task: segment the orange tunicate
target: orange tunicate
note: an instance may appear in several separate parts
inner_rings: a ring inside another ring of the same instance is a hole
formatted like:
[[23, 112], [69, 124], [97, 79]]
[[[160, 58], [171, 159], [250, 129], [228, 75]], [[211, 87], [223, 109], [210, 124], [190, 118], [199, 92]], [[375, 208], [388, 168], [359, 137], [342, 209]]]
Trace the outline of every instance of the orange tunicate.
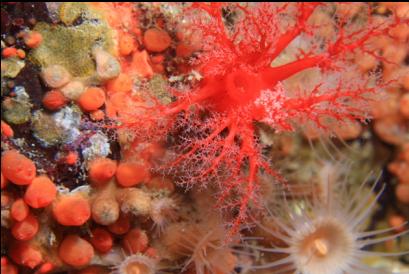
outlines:
[[30, 211], [28, 206], [23, 199], [20, 198], [13, 202], [12, 206], [11, 207], [11, 216], [14, 220], [19, 221], [23, 221], [28, 216]]
[[1, 189], [4, 189], [5, 188], [7, 184], [7, 180], [6, 179], [1, 172]]
[[57, 110], [65, 106], [68, 100], [67, 99], [61, 91], [57, 90], [51, 90], [44, 95], [42, 102], [46, 109], [47, 108], [49, 110]]
[[155, 72], [159, 74], [163, 73], [165, 69], [163, 65], [161, 64], [154, 64], [152, 67], [154, 71]]
[[1, 193], [1, 207], [4, 208], [11, 206], [12, 200], [12, 199], [9, 193], [7, 193], [3, 191]]
[[59, 258], [65, 263], [71, 266], [76, 267], [81, 267], [89, 264], [91, 260], [94, 255], [94, 250], [91, 244], [77, 235], [67, 235], [61, 243], [59, 249]]
[[7, 123], [3, 121], [1, 121], [1, 134], [4, 135], [4, 136], [9, 138], [14, 136], [14, 132], [12, 128]]
[[335, 124], [333, 129], [336, 136], [341, 139], [344, 140], [348, 140], [346, 141], [352, 140], [358, 138], [361, 134], [363, 130], [362, 126], [359, 122], [355, 121], [351, 122], [348, 122], [340, 124]]
[[101, 88], [95, 87], [89, 87], [83, 92], [78, 100], [78, 102], [82, 109], [86, 111], [94, 111], [104, 105], [106, 99], [105, 92]]
[[409, 90], [409, 73], [408, 73], [403, 77], [402, 78], [402, 86], [407, 90]]
[[10, 263], [6, 257], [2, 257], [1, 260], [1, 274], [18, 274], [18, 272], [17, 267], [13, 264]]
[[85, 89], [84, 85], [81, 81], [77, 80], [72, 80], [62, 87], [60, 89], [62, 93], [67, 99], [72, 100], [77, 100], [81, 95], [84, 91]]
[[17, 55], [17, 49], [13, 47], [6, 47], [8, 48], [4, 48], [2, 52], [2, 56], [5, 58], [18, 56]]
[[164, 60], [165, 59], [164, 55], [160, 54], [152, 57], [151, 58], [152, 63], [157, 64], [161, 64]]
[[173, 192], [175, 191], [175, 187], [174, 183], [171, 180], [167, 178], [163, 178], [162, 176], [152, 178], [148, 183], [147, 181], [146, 185], [149, 189], [160, 190], [167, 190], [172, 193]]
[[16, 242], [12, 244], [10, 249], [9, 254], [12, 260], [16, 263], [27, 267], [33, 269], [42, 262], [43, 258], [41, 252], [29, 242], [27, 241], [16, 241]]
[[147, 249], [146, 250], [144, 254], [149, 257], [154, 258], [158, 258], [158, 252], [155, 248], [151, 247], [150, 247]]
[[145, 232], [138, 228], [134, 228], [129, 231], [124, 237], [122, 241], [122, 245], [125, 251], [132, 254], [145, 252], [144, 251], [148, 248], [148, 243], [149, 241], [146, 232]]
[[24, 59], [26, 56], [26, 52], [25, 51], [21, 49], [17, 49], [17, 55], [20, 59]]
[[387, 116], [395, 115], [399, 110], [399, 91], [395, 89], [389, 89], [385, 94], [385, 98], [382, 100], [374, 100], [376, 101], [370, 103], [371, 107], [371, 116], [375, 119], [379, 119], [383, 118]]
[[397, 39], [402, 42], [404, 42], [408, 39], [409, 35], [409, 26], [406, 24], [400, 24], [396, 26], [391, 28], [389, 32], [390, 32], [390, 35], [396, 39]]
[[109, 181], [115, 174], [117, 168], [117, 164], [116, 161], [106, 158], [97, 158], [90, 163], [89, 172], [89, 177], [91, 181], [92, 182], [98, 185], [104, 184], [105, 183]]
[[122, 31], [123, 30], [127, 30], [136, 35], [140, 34], [138, 14], [140, 13], [134, 8], [134, 3], [130, 2], [114, 3], [116, 2], [90, 2], [90, 6], [91, 5], [100, 11], [104, 12], [104, 17], [112, 28]]
[[380, 119], [375, 120], [373, 126], [374, 132], [378, 135], [380, 139], [390, 144], [397, 145], [402, 145], [405, 141], [406, 136], [407, 124], [405, 120], [399, 115], [395, 115], [391, 116], [387, 116]]
[[[128, 109], [129, 97], [126, 93], [119, 92], [111, 94], [108, 102], [110, 103], [106, 105], [107, 116], [109, 117], [113, 117], [115, 116], [117, 112], [123, 111], [124, 109]], [[109, 105], [110, 109], [108, 107]]]
[[396, 161], [398, 162], [393, 162], [388, 165], [389, 170], [396, 176], [401, 184], [409, 184], [409, 163], [404, 161]]
[[[389, 43], [383, 50], [383, 57], [390, 62], [397, 64], [399, 64], [404, 61], [404, 60], [406, 56], [406, 48], [403, 44], [395, 43]], [[384, 64], [387, 65], [389, 64]]]
[[405, 230], [405, 225], [404, 227], [405, 222], [405, 218], [403, 216], [399, 215], [390, 215], [388, 219], [388, 223], [390, 227], [395, 229], [396, 232], [401, 232]]
[[36, 168], [34, 162], [22, 154], [15, 150], [9, 150], [2, 154], [1, 161], [1, 169], [3, 176], [15, 184], [20, 185], [29, 185], [36, 175]]
[[367, 72], [370, 70], [371, 70], [376, 67], [377, 63], [377, 59], [373, 56], [369, 54], [365, 53], [359, 53], [361, 54], [356, 54], [355, 58], [355, 62], [363, 73]]
[[144, 51], [135, 51], [132, 56], [132, 62], [130, 66], [132, 68], [132, 72], [136, 73], [139, 77], [148, 78], [149, 78], [153, 76], [153, 70], [149, 62], [149, 56], [146, 50], [142, 50]]
[[99, 109], [90, 113], [90, 116], [93, 121], [100, 121], [104, 119], [105, 115], [105, 113], [101, 110]]
[[185, 58], [191, 56], [194, 51], [194, 48], [188, 44], [183, 42], [179, 44], [178, 44], [176, 48], [176, 55], [179, 57]]
[[18, 274], [18, 271], [15, 265], [9, 264], [8, 265], [2, 266], [1, 270], [1, 274]]
[[120, 208], [117, 200], [113, 197], [113, 193], [107, 193], [109, 196], [103, 194], [92, 201], [91, 213], [93, 221], [99, 224], [104, 225], [109, 225], [114, 223], [118, 220], [120, 213]]
[[94, 248], [98, 251], [102, 253], [105, 253], [111, 250], [113, 245], [113, 238], [111, 234], [106, 230], [102, 228], [96, 228], [91, 231], [92, 238], [91, 236], [90, 241]]
[[24, 197], [24, 201], [33, 208], [42, 208], [47, 206], [52, 203], [56, 196], [57, 190], [55, 184], [46, 176], [37, 176], [28, 187], [25, 193]]
[[82, 269], [75, 273], [78, 274], [105, 274], [112, 273], [103, 267], [101, 266], [92, 265], [94, 266], [87, 266], [87, 267]]
[[11, 229], [11, 232], [14, 238], [18, 240], [25, 241], [32, 239], [37, 233], [39, 229], [39, 224], [37, 219], [34, 215], [30, 214], [28, 217], [23, 220], [24, 221], [14, 223]]
[[65, 164], [70, 165], [75, 165], [77, 163], [78, 159], [78, 153], [74, 151], [69, 151], [65, 157]]
[[126, 56], [130, 54], [135, 48], [135, 43], [133, 37], [128, 33], [122, 33], [122, 34], [119, 39], [119, 51], [120, 55]]
[[396, 188], [395, 192], [396, 194], [397, 199], [401, 202], [405, 204], [409, 204], [409, 184], [406, 184], [400, 183]]
[[134, 186], [148, 180], [150, 176], [150, 173], [147, 166], [146, 165], [141, 163], [136, 163], [127, 162], [123, 163], [119, 163], [116, 174], [117, 182], [120, 185], [124, 187], [129, 187]]
[[124, 234], [129, 231], [130, 227], [130, 220], [129, 215], [125, 214], [121, 214], [116, 222], [108, 226], [109, 231], [117, 235], [121, 235]]
[[107, 100], [105, 106], [106, 115], [108, 118], [112, 118], [116, 117], [117, 113], [117, 110], [109, 100]]
[[155, 28], [150, 28], [144, 33], [143, 40], [144, 44], [147, 49], [148, 50], [152, 52], [160, 52], [165, 50], [170, 46], [171, 42], [171, 38], [167, 32], [161, 29]]
[[70, 82], [72, 76], [66, 68], [60, 65], [51, 65], [47, 67], [45, 67], [42, 71], [42, 77], [44, 81], [49, 87], [54, 88], [58, 88], [62, 87]]
[[409, 164], [409, 142], [408, 142], [403, 145], [402, 158], [405, 161]]
[[409, 118], [409, 93], [405, 93], [400, 99], [400, 112], [405, 118]]
[[44, 273], [48, 273], [52, 271], [54, 269], [54, 265], [52, 263], [48, 262], [47, 262], [43, 264], [42, 264], [40, 268], [38, 269], [38, 273], [40, 274]]
[[91, 215], [91, 211], [89, 201], [85, 198], [79, 194], [74, 194], [76, 195], [71, 195], [63, 196], [56, 200], [53, 206], [53, 213], [54, 217], [57, 221], [59, 223], [66, 226], [80, 226], [87, 222]]
[[146, 145], [143, 149], [140, 154], [140, 157], [145, 161], [149, 162], [157, 160], [162, 158], [165, 154], [165, 150], [162, 144], [155, 142], [151, 142], [153, 143], [146, 143]]
[[116, 77], [120, 74], [121, 70], [121, 68], [120, 64], [116, 58], [106, 51], [99, 47], [95, 47], [92, 51], [96, 64], [96, 75], [98, 79], [104, 81], [112, 79]]
[[117, 92], [128, 92], [132, 90], [132, 81], [131, 77], [127, 74], [121, 73], [120, 75], [115, 78], [108, 81], [107, 83], [107, 87], [108, 91]]
[[41, 43], [43, 39], [41, 33], [40, 33], [36, 31], [31, 31], [25, 35], [24, 40], [25, 43], [28, 47], [33, 48], [37, 48]]

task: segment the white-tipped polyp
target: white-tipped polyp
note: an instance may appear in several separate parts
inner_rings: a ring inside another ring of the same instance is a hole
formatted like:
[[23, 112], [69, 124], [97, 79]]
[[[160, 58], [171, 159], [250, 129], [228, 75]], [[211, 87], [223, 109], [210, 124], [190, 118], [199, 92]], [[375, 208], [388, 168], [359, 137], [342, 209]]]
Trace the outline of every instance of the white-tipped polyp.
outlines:
[[135, 254], [125, 258], [120, 264], [116, 265], [111, 273], [114, 274], [155, 274], [156, 272], [156, 268], [157, 264], [155, 260], [145, 255], [139, 254]]
[[377, 193], [373, 193], [377, 184], [372, 185], [369, 190], [365, 187], [360, 187], [354, 195], [350, 195], [346, 192], [341, 195], [338, 190], [341, 186], [332, 183], [332, 186], [325, 186], [326, 192], [322, 196], [304, 203], [308, 206], [294, 208], [290, 206], [287, 200], [283, 200], [284, 212], [289, 215], [280, 217], [272, 215], [274, 211], [268, 210], [271, 219], [276, 226], [271, 228], [258, 223], [259, 227], [285, 243], [288, 247], [261, 247], [247, 246], [261, 252], [286, 254], [285, 258], [260, 265], [253, 266], [254, 269], [267, 268], [274, 269], [274, 273], [286, 270], [299, 274], [343, 274], [347, 273], [364, 274], [384, 273], [384, 270], [374, 269], [361, 262], [363, 258], [373, 256], [398, 256], [409, 254], [409, 250], [396, 253], [373, 252], [365, 249], [371, 246], [391, 240], [408, 233], [409, 229], [395, 234], [384, 234], [394, 232], [394, 228], [371, 231], [365, 231], [363, 224], [370, 216], [384, 188]]

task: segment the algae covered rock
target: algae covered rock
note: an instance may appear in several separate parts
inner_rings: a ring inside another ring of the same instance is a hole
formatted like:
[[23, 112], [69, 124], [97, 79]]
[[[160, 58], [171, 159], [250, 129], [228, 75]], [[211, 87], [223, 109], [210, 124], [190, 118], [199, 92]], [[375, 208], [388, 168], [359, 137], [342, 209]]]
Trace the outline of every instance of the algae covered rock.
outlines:
[[67, 2], [60, 4], [59, 11], [59, 16], [61, 21], [66, 25], [72, 25], [78, 18], [83, 16], [86, 17], [93, 17], [88, 14], [89, 10], [87, 4], [83, 3]]
[[[95, 61], [92, 56], [92, 50], [96, 45], [109, 52], [112, 51], [113, 45], [112, 32], [105, 20], [95, 11], [90, 9], [88, 5], [83, 3], [66, 3], [61, 5], [60, 10], [61, 21], [67, 25], [53, 25], [41, 22], [35, 25], [34, 30], [39, 32], [43, 37], [43, 41], [40, 46], [32, 51], [30, 58], [33, 62], [43, 67], [48, 67], [52, 65], [59, 65], [64, 67], [75, 77], [91, 77], [95, 72]], [[72, 25], [76, 21], [80, 21], [79, 25]]]
[[28, 101], [24, 100], [20, 100], [13, 98], [6, 98], [2, 103], [2, 117], [9, 123], [18, 125], [19, 124], [23, 124], [29, 121], [31, 116], [31, 108], [32, 106]]
[[40, 142], [44, 147], [48, 147], [57, 145], [65, 143], [70, 143], [74, 141], [79, 137], [81, 133], [79, 129], [81, 118], [81, 112], [78, 108], [73, 106], [71, 107], [68, 106], [55, 113], [51, 114], [41, 110], [35, 112], [31, 120], [31, 127], [33, 134]]
[[52, 115], [48, 114], [43, 111], [36, 111], [33, 115], [31, 123], [32, 127], [33, 134], [45, 147], [56, 145], [62, 143], [63, 137], [64, 132], [62, 128], [57, 125]]
[[25, 62], [19, 59], [15, 58], [9, 58], [1, 60], [1, 76], [4, 77], [15, 78], [24, 67], [25, 66]]
[[109, 141], [108, 137], [103, 133], [101, 132], [97, 132], [91, 136], [82, 151], [83, 156], [86, 161], [90, 161], [96, 158], [102, 157], [106, 157], [111, 153]]
[[150, 80], [148, 84], [149, 89], [152, 94], [162, 103], [164, 104], [168, 104], [172, 102], [172, 98], [167, 89], [167, 82], [164, 76], [163, 76], [159, 74], [155, 74]]
[[2, 119], [4, 118], [7, 122], [16, 125], [23, 124], [29, 121], [31, 117], [31, 111], [32, 105], [30, 102], [30, 98], [23, 86], [16, 86], [13, 91], [16, 97], [9, 97], [4, 99], [1, 106], [2, 110]]

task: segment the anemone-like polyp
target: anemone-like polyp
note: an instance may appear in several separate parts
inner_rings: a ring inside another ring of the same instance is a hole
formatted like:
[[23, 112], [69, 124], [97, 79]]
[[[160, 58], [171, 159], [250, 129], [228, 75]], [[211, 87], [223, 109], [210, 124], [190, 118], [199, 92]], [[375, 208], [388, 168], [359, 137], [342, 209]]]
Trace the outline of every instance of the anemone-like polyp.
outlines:
[[288, 215], [281, 217], [270, 215], [274, 227], [257, 224], [264, 230], [272, 236], [284, 241], [285, 247], [252, 247], [259, 251], [271, 253], [282, 253], [284, 258], [253, 267], [254, 269], [271, 268], [281, 271], [292, 271], [297, 274], [341, 274], [348, 273], [361, 274], [386, 273], [382, 270], [372, 268], [362, 262], [364, 258], [375, 256], [398, 256], [409, 254], [408, 250], [396, 253], [388, 253], [371, 251], [370, 246], [398, 238], [403, 234], [407, 234], [409, 230], [403, 230], [402, 232], [388, 235], [386, 234], [396, 231], [396, 227], [381, 230], [365, 231], [365, 225], [373, 210], [383, 190], [375, 193], [376, 183], [369, 190], [363, 185], [351, 196], [339, 186], [336, 182], [334, 186], [325, 186], [327, 191], [323, 197], [315, 197], [301, 206], [294, 206], [286, 200], [283, 204]]

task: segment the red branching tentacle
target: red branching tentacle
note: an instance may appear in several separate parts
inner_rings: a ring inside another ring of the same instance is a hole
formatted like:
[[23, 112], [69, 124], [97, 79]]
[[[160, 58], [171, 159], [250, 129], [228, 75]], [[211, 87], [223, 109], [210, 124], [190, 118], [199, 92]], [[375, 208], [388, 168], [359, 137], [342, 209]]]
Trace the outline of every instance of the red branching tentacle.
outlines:
[[290, 43], [305, 29], [307, 21], [314, 11], [319, 4], [320, 3], [300, 3], [298, 4], [300, 12], [296, 24], [284, 34], [279, 38], [275, 46], [275, 50], [269, 55], [270, 60], [275, 60]]
[[228, 118], [227, 118], [222, 121], [221, 125], [214, 129], [211, 134], [209, 134], [206, 138], [199, 140], [195, 141], [192, 146], [193, 147], [187, 148], [188, 151], [182, 154], [175, 159], [169, 163], [167, 165], [168, 168], [171, 167], [179, 165], [179, 164], [187, 159], [194, 154], [200, 149], [207, 144], [211, 142], [217, 137], [221, 134], [222, 130], [223, 131], [231, 125], [232, 121]]
[[271, 167], [268, 162], [267, 162], [264, 160], [260, 160], [259, 165], [263, 168], [264, 172], [268, 174], [280, 182], [285, 183], [286, 183], [286, 179], [277, 171], [271, 168]]
[[241, 174], [243, 165], [246, 158], [249, 158], [248, 149], [248, 145], [241, 145], [239, 150], [236, 156], [231, 162], [235, 165], [230, 169], [233, 171], [230, 176], [223, 181], [224, 182], [219, 182], [219, 186], [221, 193], [218, 197], [216, 205], [217, 208], [224, 208], [223, 203], [226, 203], [227, 198], [232, 194], [233, 190], [240, 188], [246, 183], [246, 181]]
[[[289, 115], [293, 117], [301, 115], [306, 115], [315, 121], [324, 115], [335, 118], [339, 120], [347, 119], [352, 120], [363, 118], [359, 115], [363, 111], [358, 107], [350, 106], [342, 101], [342, 99], [347, 99], [354, 98], [355, 103], [368, 100], [363, 94], [374, 93], [376, 88], [360, 87], [353, 89], [341, 90], [339, 85], [336, 90], [326, 90], [324, 94], [317, 94], [319, 86], [316, 86], [309, 96], [293, 98], [288, 99], [284, 104], [284, 108], [288, 111]], [[329, 104], [331, 107], [326, 106], [325, 109], [322, 109], [322, 103]]]
[[279, 82], [284, 80], [297, 73], [316, 66], [320, 64], [324, 60], [327, 58], [327, 55], [323, 54], [318, 56], [310, 57], [306, 57], [287, 64], [282, 65], [277, 67], [269, 67], [265, 69], [260, 72], [264, 81], [273, 87]]
[[231, 121], [231, 123], [229, 127], [228, 126], [229, 131], [228, 135], [223, 141], [222, 149], [221, 150], [219, 155], [211, 161], [211, 163], [210, 167], [206, 170], [202, 172], [202, 175], [205, 176], [214, 171], [217, 170], [223, 160], [225, 160], [226, 154], [229, 149], [233, 146], [234, 139], [237, 133], [237, 124], [235, 121]]
[[186, 96], [164, 110], [164, 115], [174, 115], [179, 113], [183, 111], [187, 111], [190, 106], [197, 104], [199, 104], [204, 101], [216, 95], [218, 90], [214, 88], [210, 85], [204, 85], [204, 86], [191, 94]]
[[[249, 203], [252, 201], [255, 201], [255, 196], [258, 170], [259, 167], [257, 161], [258, 155], [253, 153], [253, 154], [249, 156], [249, 172], [248, 177], [246, 182], [246, 186], [244, 190], [244, 194], [241, 198], [237, 216], [235, 218], [229, 231], [230, 238], [238, 232], [243, 221], [247, 219]], [[255, 153], [256, 151], [254, 146], [254, 142], [252, 138], [246, 138], [244, 145], [249, 148], [253, 148]]]
[[219, 42], [226, 46], [228, 46], [232, 51], [236, 50], [232, 40], [229, 38], [225, 30], [225, 28], [222, 15], [222, 9], [225, 4], [221, 2], [203, 3], [199, 3], [195, 2], [197, 3], [193, 3], [191, 8], [194, 8], [202, 10], [209, 14], [212, 18], [216, 20], [217, 26], [216, 31], [217, 29], [217, 31], [213, 33], [217, 35], [213, 36], [220, 41]]

